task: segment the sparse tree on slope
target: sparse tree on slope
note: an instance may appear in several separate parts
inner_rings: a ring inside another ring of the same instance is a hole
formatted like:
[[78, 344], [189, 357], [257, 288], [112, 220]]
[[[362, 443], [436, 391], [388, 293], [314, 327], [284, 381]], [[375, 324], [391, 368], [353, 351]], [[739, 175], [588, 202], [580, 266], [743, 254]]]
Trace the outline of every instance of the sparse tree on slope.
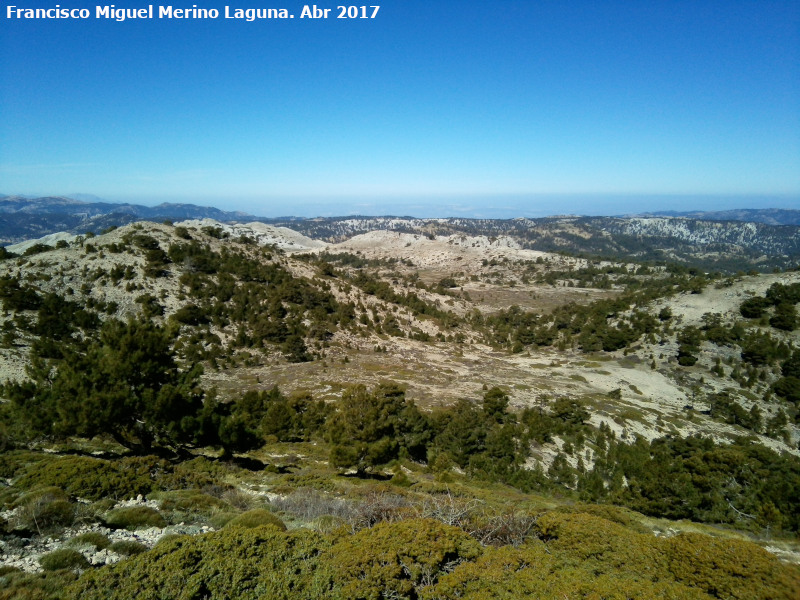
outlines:
[[69, 353], [59, 365], [51, 381], [42, 371], [35, 385], [8, 384], [7, 391], [23, 417], [34, 421], [47, 430], [39, 432], [63, 437], [72, 435], [90, 437], [106, 433], [128, 448], [147, 451], [154, 447], [175, 448], [192, 440], [198, 423], [197, 418], [203, 406], [203, 392], [199, 386], [200, 366], [181, 371], [175, 361], [169, 332], [150, 322], [132, 321], [127, 324], [111, 320], [102, 329], [99, 341], [89, 346], [85, 354]]

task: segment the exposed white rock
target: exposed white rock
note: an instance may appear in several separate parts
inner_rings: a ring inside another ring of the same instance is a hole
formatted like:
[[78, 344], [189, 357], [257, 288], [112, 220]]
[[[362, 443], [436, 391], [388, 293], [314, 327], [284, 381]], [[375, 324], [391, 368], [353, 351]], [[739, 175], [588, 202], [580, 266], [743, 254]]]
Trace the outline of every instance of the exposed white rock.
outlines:
[[29, 248], [37, 244], [42, 244], [55, 247], [56, 243], [59, 241], [66, 241], [67, 243], [71, 243], [75, 240], [77, 236], [66, 232], [59, 232], [44, 236], [40, 238], [30, 240], [7, 246], [6, 249], [10, 252], [17, 254], [22, 254]]
[[175, 223], [179, 226], [199, 228], [206, 227], [216, 227], [227, 233], [232, 237], [246, 236], [255, 239], [258, 244], [263, 246], [272, 245], [287, 252], [297, 252], [323, 248], [327, 246], [325, 242], [312, 239], [293, 230], [285, 227], [277, 227], [258, 222], [253, 222], [245, 224], [226, 224], [210, 219], [190, 220]]

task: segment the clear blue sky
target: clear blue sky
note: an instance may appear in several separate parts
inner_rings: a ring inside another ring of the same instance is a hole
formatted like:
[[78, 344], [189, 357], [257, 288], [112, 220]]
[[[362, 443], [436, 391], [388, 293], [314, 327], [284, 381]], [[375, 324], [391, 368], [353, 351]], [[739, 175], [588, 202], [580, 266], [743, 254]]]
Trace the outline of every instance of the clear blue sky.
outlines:
[[[199, 203], [264, 215], [398, 213], [424, 216], [632, 212], [636, 210], [767, 205], [800, 208], [800, 2], [742, 1], [398, 0], [383, 2], [376, 19], [339, 20], [335, 3], [316, 5], [333, 9], [328, 20], [300, 19], [303, 3], [231, 1], [231, 8], [286, 7], [294, 20], [153, 20], [95, 20], [93, 3], [59, 0], [63, 8], [89, 7], [92, 19], [8, 20], [7, 5], [55, 8], [56, 2], [3, 2], [0, 30], [0, 193], [49, 194], [89, 193], [114, 201]], [[224, 1], [197, 1], [197, 7], [224, 10]], [[147, 7], [146, 3], [118, 2], [116, 7]]]

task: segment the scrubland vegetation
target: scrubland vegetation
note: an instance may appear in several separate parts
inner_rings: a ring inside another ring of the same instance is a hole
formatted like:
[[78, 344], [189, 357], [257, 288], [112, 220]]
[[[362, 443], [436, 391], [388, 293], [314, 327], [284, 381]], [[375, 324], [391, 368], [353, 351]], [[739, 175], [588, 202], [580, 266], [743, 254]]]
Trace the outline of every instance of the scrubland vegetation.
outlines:
[[[222, 227], [135, 225], [53, 249], [37, 247], [25, 257], [3, 255], [0, 288], [3, 357], [26, 365], [0, 386], [0, 530], [8, 563], [30, 545], [38, 568], [0, 567], [0, 598], [519, 598], [795, 598], [800, 587], [800, 570], [755, 544], [795, 548], [800, 526], [800, 459], [798, 453], [800, 350], [796, 333], [800, 282], [787, 279], [736, 301], [736, 314], [709, 309], [696, 324], [670, 309], [670, 299], [729, 289], [745, 277], [671, 265], [607, 263], [583, 259], [567, 269], [549, 258], [525, 261], [486, 259], [474, 269], [425, 272], [411, 258], [383, 259], [341, 251], [291, 257], [246, 237], [230, 239]], [[569, 356], [572, 364], [592, 365], [569, 375], [570, 386], [581, 386], [608, 361], [673, 380], [693, 398], [680, 411], [649, 416], [630, 399], [645, 395], [633, 384], [600, 393], [541, 388], [537, 402], [514, 403], [518, 381], [484, 383], [480, 391], [422, 405], [391, 370], [367, 382], [339, 380], [334, 399], [309, 385], [287, 389], [269, 380], [270, 369], [314, 368], [326, 374], [402, 343], [411, 352], [443, 347], [456, 359], [472, 346], [500, 360]], [[479, 309], [480, 284], [511, 288], [603, 291], [598, 300], [582, 296], [542, 311], [515, 305]], [[648, 436], [629, 432], [635, 423], [646, 423]]]

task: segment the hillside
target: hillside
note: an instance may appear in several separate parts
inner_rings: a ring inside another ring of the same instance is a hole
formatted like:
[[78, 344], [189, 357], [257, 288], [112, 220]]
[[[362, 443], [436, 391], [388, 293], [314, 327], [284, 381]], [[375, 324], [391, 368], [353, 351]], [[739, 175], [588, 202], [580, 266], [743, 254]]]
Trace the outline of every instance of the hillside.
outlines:
[[65, 197], [48, 197], [34, 198], [0, 195], [0, 244], [7, 245], [59, 232], [68, 232], [74, 235], [101, 231], [113, 226], [120, 226], [142, 220], [176, 220], [209, 218], [224, 221], [240, 220], [251, 216], [241, 212], [229, 212], [210, 207], [205, 207], [189, 204], [175, 204], [165, 203], [151, 207], [141, 205], [79, 200]]
[[763, 272], [794, 267], [800, 259], [800, 226], [797, 215], [800, 211], [770, 209], [615, 217], [585, 217], [577, 216], [506, 219], [473, 219], [459, 218], [421, 219], [409, 217], [258, 218], [246, 214], [187, 204], [163, 204], [153, 207], [97, 201], [90, 202], [58, 197], [32, 198], [0, 195], [0, 244], [12, 244], [60, 232], [76, 235], [99, 231], [143, 220], [178, 221], [189, 219], [210, 219], [249, 226], [256, 221], [272, 226], [285, 227], [318, 241], [338, 243], [355, 236], [375, 231], [445, 236], [454, 235], [483, 236], [487, 238], [505, 237], [525, 248], [538, 251], [604, 257], [619, 261], [631, 259], [662, 263], [672, 262], [709, 271], [735, 272], [755, 270]]
[[[50, 590], [41, 572], [40, 557], [73, 547], [90, 563], [117, 566], [58, 574], [74, 595], [100, 597], [133, 575], [156, 589], [180, 552], [204, 557], [213, 573], [212, 552], [263, 535], [285, 554], [258, 556], [259, 561], [301, 560], [290, 548], [306, 547], [322, 580], [303, 570], [283, 573], [280, 585], [318, 586], [320, 597], [353, 597], [368, 561], [352, 548], [388, 543], [387, 552], [403, 552], [402, 536], [421, 530], [459, 550], [430, 546], [429, 580], [400, 570], [373, 585], [413, 597], [457, 597], [474, 586], [472, 574], [549, 557], [554, 570], [575, 566], [563, 593], [572, 598], [589, 572], [605, 572], [609, 588], [630, 586], [631, 597], [790, 597], [799, 575], [782, 561], [799, 563], [800, 411], [799, 271], [716, 275], [673, 263], [663, 265], [557, 254], [534, 248], [531, 223], [393, 219], [315, 221], [327, 230], [259, 223], [226, 224], [208, 220], [129, 224], [97, 235], [55, 236], [8, 248], [0, 266], [0, 384], [0, 444], [2, 557], [16, 589]], [[698, 245], [710, 244], [706, 225], [665, 219], [599, 220], [553, 219], [551, 241], [569, 229], [578, 239], [591, 227], [625, 227], [632, 238], [641, 227]], [[738, 567], [722, 566], [713, 577], [688, 574], [683, 560], [696, 545], [708, 545], [710, 556], [748, 555], [756, 571], [736, 585], [725, 579]], [[589, 559], [569, 540], [603, 540], [603, 530], [641, 550], [641, 568], [659, 575], [642, 579], [615, 565], [626, 563], [624, 546], [612, 546]], [[512, 585], [539, 595], [549, 578], [524, 570]], [[742, 232], [717, 224], [716, 233], [731, 244], [757, 243]], [[277, 528], [251, 531], [224, 524], [244, 517]], [[192, 595], [223, 585], [199, 571]], [[104, 536], [116, 551], [71, 541]], [[155, 543], [168, 533], [185, 536]]]
[[607, 257], [616, 260], [633, 259], [643, 261], [679, 263], [711, 271], [735, 272], [741, 270], [767, 271], [794, 266], [800, 256], [800, 228], [795, 225], [770, 225], [754, 222], [717, 221], [672, 217], [570, 217], [524, 218], [504, 220], [469, 219], [422, 219], [387, 217], [348, 217], [324, 219], [312, 219], [290, 222], [272, 221], [292, 228], [314, 238], [334, 242], [341, 242], [353, 236], [379, 230], [426, 235], [464, 235], [494, 238], [502, 236], [512, 239], [523, 248], [540, 251]]
[[666, 211], [654, 213], [658, 216], [684, 217], [703, 220], [726, 221], [738, 221], [764, 223], [771, 225], [800, 225], [800, 210], [792, 209], [741, 209], [737, 210], [713, 211], [690, 211], [686, 212]]

